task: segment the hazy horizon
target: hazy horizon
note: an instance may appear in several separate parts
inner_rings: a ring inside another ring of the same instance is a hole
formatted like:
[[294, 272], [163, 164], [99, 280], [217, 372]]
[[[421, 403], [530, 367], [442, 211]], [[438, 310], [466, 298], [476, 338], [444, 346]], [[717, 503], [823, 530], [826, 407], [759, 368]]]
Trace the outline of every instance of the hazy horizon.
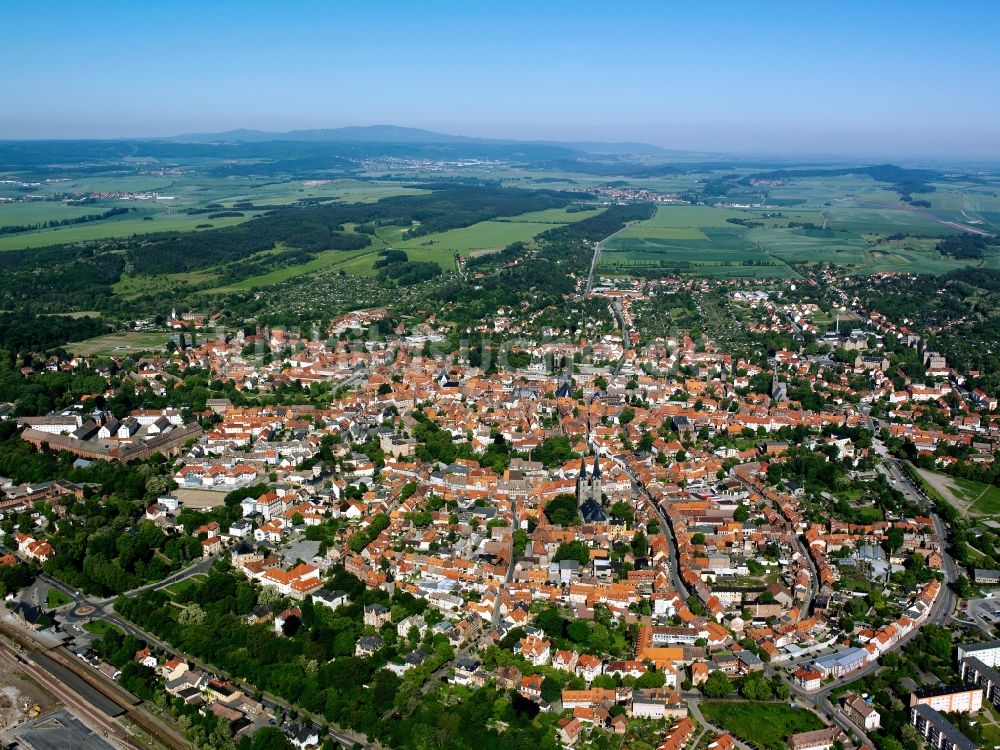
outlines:
[[718, 153], [938, 159], [994, 160], [1000, 157], [1000, 98], [991, 95], [1000, 66], [1000, 48], [992, 39], [1000, 14], [996, 4], [963, 3], [949, 11], [934, 3], [846, 3], [834, 8], [804, 8], [785, 2], [705, 10], [640, 3], [619, 7], [564, 3], [477, 8], [449, 2], [348, 7], [307, 2], [288, 7], [256, 2], [214, 4], [209, 10], [192, 1], [141, 7], [121, 2], [103, 3], [101, 13], [74, 3], [42, 2], [6, 10], [8, 42], [0, 127], [0, 140], [149, 138], [243, 129], [281, 131], [389, 124], [481, 138], [566, 141], [636, 141], [677, 150]]

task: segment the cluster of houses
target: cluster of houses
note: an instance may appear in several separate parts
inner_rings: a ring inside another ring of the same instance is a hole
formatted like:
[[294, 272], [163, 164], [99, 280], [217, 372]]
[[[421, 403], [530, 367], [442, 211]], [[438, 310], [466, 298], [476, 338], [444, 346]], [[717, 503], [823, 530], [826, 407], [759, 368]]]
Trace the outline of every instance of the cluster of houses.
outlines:
[[[889, 433], [933, 454], [942, 446], [969, 446], [984, 460], [993, 460], [988, 441], [1000, 431], [987, 396], [961, 390], [962, 378], [936, 352], [924, 352], [925, 379], [899, 390], [882, 344], [888, 337], [917, 346], [920, 338], [871, 311], [848, 333], [826, 332], [823, 343], [858, 353], [846, 368], [827, 355], [779, 349], [767, 369], [682, 332], [642, 342], [634, 330], [648, 296], [716, 283], [688, 281], [667, 285], [638, 282], [627, 290], [599, 288], [597, 294], [621, 320], [624, 333], [596, 333], [568, 340], [559, 329], [517, 346], [525, 366], [487, 369], [458, 354], [445, 359], [426, 356], [427, 344], [445, 333], [431, 315], [412, 330], [363, 342], [351, 338], [382, 320], [383, 312], [354, 313], [309, 337], [275, 329], [202, 341], [174, 355], [251, 395], [290, 383], [352, 387], [328, 406], [236, 406], [223, 398], [208, 401], [202, 422], [186, 424], [179, 409], [136, 410], [122, 419], [85, 407], [20, 420], [24, 440], [71, 450], [84, 460], [128, 460], [158, 451], [178, 456], [172, 477], [180, 489], [231, 491], [253, 487], [240, 502], [241, 519], [226, 529], [211, 521], [196, 530], [206, 557], [228, 551], [237, 572], [296, 601], [337, 608], [345, 598], [322, 585], [325, 568], [337, 563], [371, 587], [411, 593], [443, 616], [434, 626], [456, 644], [497, 642], [515, 627], [525, 631], [512, 650], [532, 666], [552, 666], [592, 682], [602, 674], [640, 678], [650, 667], [664, 674], [663, 688], [565, 691], [561, 703], [574, 714], [560, 729], [567, 744], [587, 723], [619, 731], [621, 714], [679, 721], [664, 742], [683, 735], [686, 708], [676, 689], [686, 673], [697, 686], [714, 670], [738, 676], [851, 639], [861, 645], [816, 658], [794, 675], [809, 690], [879, 659], [926, 620], [941, 590], [936, 578], [915, 591], [894, 591], [900, 609], [889, 625], [842, 634], [833, 613], [852, 596], [842, 571], [862, 566], [883, 583], [918, 554], [932, 570], [942, 568], [944, 552], [930, 519], [894, 517], [864, 525], [810, 515], [809, 504], [820, 500], [795, 482], [771, 483], [769, 469], [788, 460], [793, 430], [816, 456], [840, 461], [859, 479], [874, 455], [848, 436], [870, 423], [859, 404], [884, 403]], [[631, 660], [559, 649], [532, 625], [538, 603], [557, 605], [577, 619], [592, 620], [599, 611], [638, 628]], [[755, 316], [751, 331], [820, 335], [817, 304], [780, 302], [781, 294], [749, 285], [731, 298]], [[283, 563], [280, 549], [303, 538], [306, 528], [334, 523], [322, 555], [304, 562]], [[917, 427], [917, 416], [954, 395], [970, 410], [953, 431]], [[180, 502], [166, 494], [146, 509], [144, 517], [168, 531], [176, 528]], [[482, 333], [529, 333], [530, 323], [503, 309], [477, 326]], [[17, 535], [17, 555], [43, 561], [53, 554], [40, 521], [37, 535]], [[809, 410], [789, 396], [793, 380], [825, 393], [826, 407]], [[136, 382], [153, 388], [167, 376], [167, 358], [144, 360]], [[454, 681], [476, 685], [490, 677], [472, 656], [455, 665]], [[531, 699], [541, 698], [537, 675], [492, 675]], [[551, 505], [573, 497], [579, 517], [573, 524], [553, 522]], [[358, 655], [373, 655], [383, 646], [379, 635], [365, 635], [355, 644]], [[418, 648], [390, 667], [402, 673], [428, 658]], [[471, 458], [501, 446], [515, 455], [502, 463]], [[871, 712], [855, 700], [843, 707], [868, 728]], [[293, 607], [272, 621], [282, 633], [299, 617]], [[389, 613], [365, 609], [365, 624], [384, 627]], [[553, 367], [575, 357], [587, 360], [570, 375]], [[902, 533], [902, 546], [885, 553], [889, 536]], [[767, 394], [749, 389], [763, 377], [772, 382]], [[397, 624], [406, 631], [431, 627], [417, 620]], [[60, 486], [49, 501], [76, 490]]]

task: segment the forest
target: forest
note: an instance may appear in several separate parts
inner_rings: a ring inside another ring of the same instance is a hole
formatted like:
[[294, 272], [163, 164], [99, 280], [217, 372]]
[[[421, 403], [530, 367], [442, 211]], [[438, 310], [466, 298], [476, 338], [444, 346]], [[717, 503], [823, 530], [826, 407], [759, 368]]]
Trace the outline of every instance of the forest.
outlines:
[[936, 245], [936, 249], [943, 255], [948, 255], [957, 259], [981, 259], [988, 246], [995, 243], [996, 239], [991, 237], [989, 242], [985, 236], [962, 234], [944, 238]]
[[0, 349], [12, 354], [20, 352], [43, 352], [69, 341], [76, 341], [92, 337], [107, 332], [107, 325], [98, 318], [89, 316], [75, 317], [56, 315], [37, 315], [29, 309], [0, 312]]

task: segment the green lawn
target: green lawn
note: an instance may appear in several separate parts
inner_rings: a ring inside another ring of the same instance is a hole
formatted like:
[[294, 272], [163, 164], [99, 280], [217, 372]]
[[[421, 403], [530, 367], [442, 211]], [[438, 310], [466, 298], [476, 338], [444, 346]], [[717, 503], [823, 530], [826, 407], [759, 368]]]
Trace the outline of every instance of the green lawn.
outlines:
[[50, 588], [47, 595], [47, 606], [51, 608], [55, 608], [70, 603], [72, 600], [63, 592], [56, 588]]
[[970, 510], [974, 513], [985, 515], [994, 515], [1000, 513], [1000, 487], [985, 484], [964, 479], [955, 479], [954, 482], [972, 502]]
[[700, 703], [700, 709], [706, 720], [729, 731], [745, 741], [759, 747], [769, 747], [783, 743], [789, 735], [801, 732], [822, 729], [824, 725], [815, 715], [805, 709], [793, 708], [786, 704], [743, 701], [709, 701]]
[[176, 596], [196, 586], [202, 581], [204, 580], [205, 576], [200, 575], [180, 581], [164, 588], [167, 593], [173, 596]]
[[121, 631], [118, 627], [105, 620], [99, 619], [87, 623], [82, 626], [88, 632], [102, 637], [112, 631], [121, 633]]

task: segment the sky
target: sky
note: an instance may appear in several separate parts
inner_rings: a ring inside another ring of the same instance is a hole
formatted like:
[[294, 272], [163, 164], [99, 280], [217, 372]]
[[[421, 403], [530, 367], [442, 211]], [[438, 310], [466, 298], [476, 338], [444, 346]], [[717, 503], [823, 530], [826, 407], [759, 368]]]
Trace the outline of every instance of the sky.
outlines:
[[170, 0], [147, 2], [6, 0], [2, 14], [3, 42], [0, 52], [0, 139], [146, 137], [247, 128], [275, 131], [389, 123], [471, 136], [518, 139], [639, 141], [677, 149], [731, 153], [1000, 158], [1000, 2], [870, 0], [822, 3], [732, 2], [533, 2], [342, 1]]

